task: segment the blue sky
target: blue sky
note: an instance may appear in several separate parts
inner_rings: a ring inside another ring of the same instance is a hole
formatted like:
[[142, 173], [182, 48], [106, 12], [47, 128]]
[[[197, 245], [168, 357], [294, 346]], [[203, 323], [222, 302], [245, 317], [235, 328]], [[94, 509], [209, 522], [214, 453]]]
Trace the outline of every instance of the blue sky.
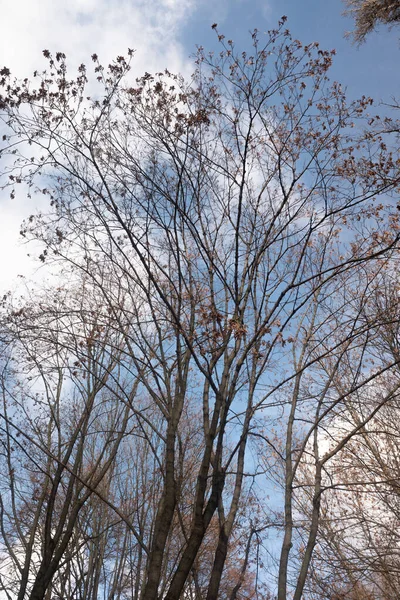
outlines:
[[[352, 98], [365, 94], [389, 102], [393, 96], [399, 97], [398, 65], [400, 56], [399, 29], [390, 31], [385, 27], [370, 36], [365, 44], [357, 49], [343, 34], [352, 27], [351, 21], [343, 16], [342, 0], [210, 0], [68, 0], [20, 0], [11, 3], [4, 0], [0, 28], [0, 66], [6, 65], [19, 76], [26, 76], [45, 65], [41, 53], [44, 48], [66, 52], [71, 66], [90, 61], [90, 55], [96, 51], [105, 63], [130, 47], [137, 49], [132, 70], [137, 75], [165, 68], [189, 76], [193, 69], [191, 58], [198, 44], [211, 50], [216, 48], [216, 35], [211, 29], [211, 24], [217, 21], [220, 31], [236, 41], [237, 47], [248, 45], [248, 32], [256, 27], [261, 32], [275, 27], [280, 17], [286, 14], [292, 34], [306, 44], [318, 40], [323, 48], [338, 50], [330, 76], [343, 84]], [[32, 264], [25, 258], [28, 251], [25, 247], [18, 247], [18, 234], [21, 221], [34, 211], [35, 207], [22, 195], [11, 201], [8, 195], [0, 191], [0, 251], [3, 256], [7, 255], [11, 258], [0, 271], [0, 290], [9, 287], [17, 273], [32, 273]]]
[[[251, 2], [244, 0], [216, 1], [214, 15], [220, 30], [239, 44], [245, 44], [248, 31], [256, 27], [261, 31], [265, 31], [275, 26], [280, 17], [285, 14], [288, 18], [287, 26], [294, 36], [304, 43], [319, 41], [323, 49], [337, 49], [337, 54], [331, 73], [331, 77], [341, 82], [348, 90], [349, 96], [356, 97], [363, 94], [372, 96], [377, 100], [388, 100], [392, 95], [399, 95], [400, 28], [391, 31], [383, 26], [368, 37], [366, 43], [357, 48], [345, 36], [345, 32], [351, 30], [353, 24], [351, 18], [343, 16], [344, 6], [341, 0], [272, 0]], [[202, 3], [197, 9], [182, 30], [182, 41], [188, 52], [195, 43], [207, 47], [215, 46], [215, 37], [210, 30], [210, 17], [213, 13], [207, 3]]]

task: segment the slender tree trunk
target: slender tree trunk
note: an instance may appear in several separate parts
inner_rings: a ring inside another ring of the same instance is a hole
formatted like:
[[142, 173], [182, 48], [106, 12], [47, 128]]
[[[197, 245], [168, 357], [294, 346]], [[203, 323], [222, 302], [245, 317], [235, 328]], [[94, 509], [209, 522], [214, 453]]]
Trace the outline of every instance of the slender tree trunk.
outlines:
[[141, 600], [157, 600], [161, 574], [162, 566], [165, 554], [165, 548], [172, 522], [176, 504], [175, 465], [175, 446], [176, 428], [171, 423], [167, 434], [166, 451], [166, 472], [163, 497], [160, 502], [156, 518], [154, 533], [154, 539], [147, 567], [147, 579]]
[[278, 579], [278, 600], [286, 600], [287, 596], [287, 578], [289, 558], [290, 552], [293, 545], [292, 541], [293, 529], [292, 501], [293, 491], [293, 462], [292, 458], [293, 444], [293, 428], [299, 390], [301, 375], [297, 375], [292, 400], [291, 409], [288, 421], [285, 451], [285, 488], [284, 521], [284, 537], [281, 550]]
[[206, 600], [213, 600], [217, 598], [220, 586], [221, 579], [225, 563], [228, 550], [228, 545], [229, 537], [223, 524], [220, 530], [219, 537], [212, 571], [208, 588]]
[[313, 506], [311, 524], [307, 545], [301, 567], [293, 600], [301, 600], [303, 593], [313, 552], [317, 538], [320, 514], [321, 494], [322, 468], [321, 463], [317, 463], [316, 468], [315, 482], [313, 502]]

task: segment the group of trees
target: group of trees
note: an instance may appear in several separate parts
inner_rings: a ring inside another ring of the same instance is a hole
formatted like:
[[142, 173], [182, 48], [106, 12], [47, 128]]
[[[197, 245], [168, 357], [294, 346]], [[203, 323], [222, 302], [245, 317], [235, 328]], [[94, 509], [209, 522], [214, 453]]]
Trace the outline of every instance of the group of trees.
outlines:
[[333, 53], [293, 40], [283, 21], [263, 39], [253, 32], [251, 52], [239, 52], [232, 41], [217, 33], [222, 52], [214, 56], [199, 50], [192, 82], [167, 72], [129, 80], [129, 58], [120, 57], [105, 69], [93, 54], [93, 80], [82, 64], [77, 78], [69, 79], [64, 55], [45, 52], [49, 69], [22, 81], [14, 81], [7, 67], [0, 71], [0, 113], [4, 123], [2, 152], [3, 172], [12, 193], [42, 194], [48, 201], [48, 210], [31, 216], [22, 228], [22, 235], [40, 245], [47, 283], [18, 296], [4, 296], [0, 328], [2, 348], [0, 438], [0, 586], [6, 599], [74, 599], [196, 600], [269, 598], [394, 598], [398, 584], [398, 436], [395, 427], [399, 403], [398, 300], [399, 213], [396, 203], [400, 165], [396, 152], [396, 121], [371, 117], [371, 99], [348, 102], [340, 85], [327, 79]]

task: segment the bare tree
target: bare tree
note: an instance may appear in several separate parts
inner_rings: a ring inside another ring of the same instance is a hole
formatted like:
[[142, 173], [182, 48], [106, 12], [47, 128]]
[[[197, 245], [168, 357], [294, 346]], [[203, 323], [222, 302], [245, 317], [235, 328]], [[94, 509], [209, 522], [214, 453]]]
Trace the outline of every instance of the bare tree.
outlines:
[[[322, 484], [320, 533], [310, 580], [310, 587], [318, 598], [329, 589], [337, 589], [337, 596], [352, 593], [355, 597], [363, 593], [368, 597], [386, 599], [395, 598], [399, 593], [399, 488], [399, 443], [398, 434], [399, 394], [398, 337], [399, 325], [397, 273], [390, 268], [379, 281], [379, 288], [369, 298], [364, 308], [368, 312], [364, 319], [371, 325], [369, 332], [375, 331], [370, 351], [363, 357], [374, 369], [380, 361], [394, 361], [395, 366], [373, 382], [348, 396], [346, 410], [337, 415], [323, 435], [321, 442], [327, 458]], [[303, 491], [299, 505], [300, 515], [307, 514], [304, 492], [308, 487], [303, 479]], [[339, 391], [347, 384], [344, 376], [336, 385]], [[344, 438], [347, 444], [340, 443]]]
[[[369, 270], [373, 274], [398, 249], [398, 216], [389, 198], [399, 179], [398, 166], [378, 133], [363, 129], [370, 98], [347, 104], [343, 89], [326, 78], [333, 54], [292, 39], [283, 22], [261, 42], [253, 32], [251, 53], [237, 51], [233, 42], [218, 34], [222, 53], [212, 57], [199, 50], [196, 73], [191, 84], [168, 72], [129, 81], [129, 62], [121, 56], [106, 69], [92, 55], [98, 86], [89, 98], [87, 69], [81, 65], [77, 79], [68, 80], [65, 55], [45, 52], [50, 69], [35, 76], [38, 83], [12, 82], [8, 69], [2, 69], [0, 108], [7, 127], [3, 152], [16, 160], [4, 170], [12, 186], [24, 182], [50, 199], [49, 214], [32, 215], [21, 232], [43, 244], [40, 260], [62, 269], [63, 280], [84, 277], [83, 307], [92, 297], [97, 302], [82, 340], [87, 353], [83, 367], [76, 332], [63, 341], [69, 352], [78, 349], [77, 369], [87, 369], [107, 379], [106, 389], [144, 442], [140, 455], [151, 462], [152, 474], [133, 502], [129, 518], [90, 484], [94, 475], [79, 478], [80, 493], [111, 503], [136, 537], [141, 563], [132, 577], [131, 588], [140, 600], [178, 600], [195, 580], [206, 539], [219, 534], [212, 551], [203, 554], [212, 565], [200, 596], [214, 600], [221, 591], [230, 551], [234, 555], [246, 481], [257, 477], [259, 465], [248, 452], [250, 438], [273, 446], [273, 433], [258, 430], [258, 419], [280, 417], [286, 428], [286, 446], [282, 455], [285, 485], [284, 538], [279, 579], [279, 598], [287, 598], [289, 561], [292, 545], [292, 498], [297, 447], [295, 422], [313, 412], [312, 423], [300, 442], [302, 456], [324, 422], [346, 406], [347, 396], [392, 365], [382, 365], [375, 374], [363, 372], [338, 396], [332, 387], [348, 357], [369, 346], [368, 329], [359, 317], [354, 303], [355, 287]], [[322, 462], [316, 456], [314, 478], [314, 513], [295, 593], [300, 599], [307, 579], [318, 532]], [[303, 382], [319, 373], [325, 378], [305, 397]], [[143, 463], [127, 474], [126, 485], [136, 487]], [[188, 418], [197, 424], [190, 428], [193, 450], [183, 451], [190, 439], [184, 433]], [[19, 307], [13, 315], [15, 322], [24, 324], [25, 312]], [[147, 501], [147, 485], [153, 485], [150, 507], [141, 512]], [[56, 457], [55, 468], [66, 468], [62, 455]], [[247, 542], [244, 546], [243, 577], [247, 568]], [[43, 329], [46, 340], [53, 325], [48, 320]], [[240, 597], [236, 584], [230, 591], [231, 598]], [[250, 533], [268, 525], [253, 523]], [[75, 316], [67, 304], [63, 314]], [[255, 532], [245, 540], [257, 541]], [[385, 205], [376, 200], [385, 194]]]
[[[113, 377], [117, 365], [121, 368], [117, 347], [118, 341], [104, 324], [99, 325], [96, 312], [84, 310], [81, 297], [66, 310], [60, 290], [56, 297], [35, 297], [35, 304], [25, 304], [17, 310], [10, 310], [3, 331], [6, 339], [1, 383], [2, 405], [0, 430], [2, 447], [1, 522], [3, 544], [7, 550], [4, 590], [20, 598], [42, 598], [69, 552], [77, 521], [93, 493], [98, 494], [114, 465], [120, 445], [126, 433], [131, 415], [130, 402], [122, 401]], [[125, 383], [125, 395], [133, 402], [138, 385], [137, 380], [131, 379], [129, 385]], [[7, 571], [15, 574], [15, 581], [8, 581]], [[113, 337], [113, 354], [108, 350]], [[66, 296], [74, 293], [71, 285]]]

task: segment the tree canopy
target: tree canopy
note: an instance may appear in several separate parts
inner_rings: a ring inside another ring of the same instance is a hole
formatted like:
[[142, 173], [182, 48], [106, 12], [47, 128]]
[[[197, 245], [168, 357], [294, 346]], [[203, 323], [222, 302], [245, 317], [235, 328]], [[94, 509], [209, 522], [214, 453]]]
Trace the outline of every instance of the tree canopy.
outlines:
[[[397, 401], [400, 383], [396, 331], [399, 316], [393, 301], [383, 310], [382, 290], [396, 284], [400, 231], [397, 198], [400, 174], [395, 121], [376, 118], [370, 97], [349, 102], [342, 87], [327, 78], [334, 53], [292, 38], [283, 20], [268, 34], [251, 33], [251, 51], [242, 51], [216, 29], [221, 52], [214, 54], [199, 48], [192, 81], [166, 71], [131, 80], [132, 51], [105, 67], [94, 54], [91, 68], [81, 65], [76, 78], [69, 75], [65, 56], [44, 51], [49, 67], [20, 82], [4, 67], [0, 72], [0, 110], [4, 131], [1, 149], [5, 190], [44, 197], [48, 208], [31, 216], [20, 230], [23, 237], [42, 246], [38, 258], [52, 278], [18, 296], [4, 296], [0, 328], [3, 351], [1, 378], [0, 585], [9, 598], [40, 600], [50, 597], [160, 600], [275, 597], [279, 600], [309, 598], [321, 584], [314, 572], [323, 548], [320, 534], [326, 524], [325, 497], [347, 481], [337, 465], [384, 409], [390, 411]], [[327, 570], [325, 585], [336, 585], [335, 572]]]

